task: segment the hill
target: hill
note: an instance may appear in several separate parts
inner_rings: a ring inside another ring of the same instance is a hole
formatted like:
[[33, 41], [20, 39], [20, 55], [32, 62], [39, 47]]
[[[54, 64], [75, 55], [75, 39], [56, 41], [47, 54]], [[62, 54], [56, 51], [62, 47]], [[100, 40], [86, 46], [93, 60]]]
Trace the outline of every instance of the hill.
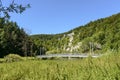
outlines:
[[83, 26], [80, 26], [74, 29], [64, 33], [60, 34], [46, 34], [32, 35], [30, 36], [33, 40], [36, 45], [47, 50], [47, 54], [52, 53], [90, 53], [88, 52], [100, 53], [108, 51], [117, 51], [117, 53], [120, 49], [120, 13], [116, 14], [115, 14], [109, 17], [103, 18], [93, 21], [92, 21], [87, 24]]

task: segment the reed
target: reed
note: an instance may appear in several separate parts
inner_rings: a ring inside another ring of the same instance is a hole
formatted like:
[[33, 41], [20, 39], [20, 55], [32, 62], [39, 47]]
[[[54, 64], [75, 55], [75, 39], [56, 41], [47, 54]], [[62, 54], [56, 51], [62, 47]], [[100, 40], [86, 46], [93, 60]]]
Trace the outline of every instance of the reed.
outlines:
[[90, 57], [85, 59], [67, 60], [61, 60], [63, 59], [57, 60], [26, 60], [18, 62], [6, 63], [0, 63], [0, 80], [119, 80], [120, 78], [120, 55], [118, 54], [114, 55], [104, 56], [103, 57], [97, 58], [90, 58]]

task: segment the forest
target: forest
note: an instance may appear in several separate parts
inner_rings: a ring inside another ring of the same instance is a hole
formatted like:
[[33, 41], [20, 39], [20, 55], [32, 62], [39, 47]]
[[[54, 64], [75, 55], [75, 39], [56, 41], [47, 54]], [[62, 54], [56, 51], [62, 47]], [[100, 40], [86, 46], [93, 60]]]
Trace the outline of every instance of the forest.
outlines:
[[67, 32], [60, 34], [48, 34], [30, 35], [30, 36], [35, 44], [39, 46], [44, 46], [47, 52], [45, 53], [49, 54], [54, 53], [52, 54], [59, 53], [89, 53], [91, 50], [94, 53], [102, 53], [102, 54], [106, 52], [107, 51], [112, 51], [119, 52], [120, 48], [120, 17], [120, 13], [119, 13], [108, 17], [99, 19], [94, 21], [92, 21], [85, 25], [81, 26], [78, 27]]
[[65, 53], [88, 53], [91, 51], [98, 54], [99, 53], [104, 53], [107, 51], [112, 51], [119, 52], [120, 48], [120, 35], [119, 37], [120, 31], [120, 13], [118, 13], [106, 18], [99, 19], [95, 21], [92, 21], [85, 25], [81, 26], [78, 27], [67, 32], [60, 34], [46, 34], [30, 35], [25, 32], [24, 29], [19, 27], [16, 22], [13, 22], [7, 21], [3, 18], [0, 19], [0, 57], [3, 57], [11, 53], [16, 54], [18, 54], [22, 56], [34, 56], [40, 54], [41, 51], [43, 55], [44, 53], [48, 54]]

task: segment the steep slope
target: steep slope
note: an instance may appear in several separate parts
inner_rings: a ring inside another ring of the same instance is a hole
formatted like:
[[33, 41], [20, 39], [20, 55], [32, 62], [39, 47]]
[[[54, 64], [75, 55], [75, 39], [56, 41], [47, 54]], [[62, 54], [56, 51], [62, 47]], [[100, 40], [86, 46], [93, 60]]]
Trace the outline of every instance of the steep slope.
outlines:
[[93, 21], [83, 26], [80, 26], [68, 32], [60, 34], [48, 35], [44, 34], [36, 35], [32, 35], [31, 37], [34, 41], [36, 45], [41, 46], [47, 49], [47, 53], [86, 53], [90, 52], [99, 53], [104, 52], [108, 50], [115, 51], [119, 51], [120, 47], [120, 13], [119, 13], [117, 14], [116, 14], [106, 18], [99, 19], [95, 21]]

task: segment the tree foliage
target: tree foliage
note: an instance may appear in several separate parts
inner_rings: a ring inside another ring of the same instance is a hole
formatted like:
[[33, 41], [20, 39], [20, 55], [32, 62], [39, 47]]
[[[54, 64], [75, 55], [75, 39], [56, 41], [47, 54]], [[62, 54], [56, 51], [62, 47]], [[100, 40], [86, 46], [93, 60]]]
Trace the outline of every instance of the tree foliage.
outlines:
[[[115, 51], [116, 51], [120, 50], [120, 19], [120, 13], [116, 14], [106, 18], [102, 18], [94, 21], [92, 21], [87, 24], [83, 26], [80, 26], [72, 30], [61, 34], [47, 35], [44, 34], [40, 35], [33, 35], [31, 36], [36, 44], [37, 45], [42, 45], [47, 48], [48, 51], [51, 52], [55, 51], [55, 53], [64, 53], [69, 52], [70, 54], [71, 50], [73, 53], [77, 52], [81, 53], [82, 52], [87, 53], [85, 52], [90, 52], [91, 46], [93, 51], [93, 52], [98, 53], [104, 52], [108, 50]], [[74, 40], [70, 41], [70, 34], [73, 33], [75, 34], [71, 36], [74, 38], [72, 39]], [[88, 43], [92, 43], [92, 47], [90, 44]]]
[[9, 4], [6, 6], [3, 4], [4, 0], [0, 0], [0, 17], [2, 18], [9, 19], [10, 18], [10, 14], [11, 12], [14, 13], [21, 13], [25, 11], [27, 7], [28, 8], [31, 6], [28, 4], [24, 6], [21, 4], [16, 3], [15, 0], [10, 0], [10, 3], [8, 0]]
[[[18, 54], [22, 56], [35, 56], [38, 52], [38, 47], [34, 44], [32, 40], [29, 36], [28, 33], [27, 35], [23, 28], [21, 28], [16, 24], [18, 23], [7, 21], [5, 21], [3, 25], [3, 26], [0, 27], [0, 57], [5, 57], [3, 56], [10, 54], [8, 53], [13, 53]], [[0, 19], [1, 22], [0, 23], [1, 24], [4, 22]]]

